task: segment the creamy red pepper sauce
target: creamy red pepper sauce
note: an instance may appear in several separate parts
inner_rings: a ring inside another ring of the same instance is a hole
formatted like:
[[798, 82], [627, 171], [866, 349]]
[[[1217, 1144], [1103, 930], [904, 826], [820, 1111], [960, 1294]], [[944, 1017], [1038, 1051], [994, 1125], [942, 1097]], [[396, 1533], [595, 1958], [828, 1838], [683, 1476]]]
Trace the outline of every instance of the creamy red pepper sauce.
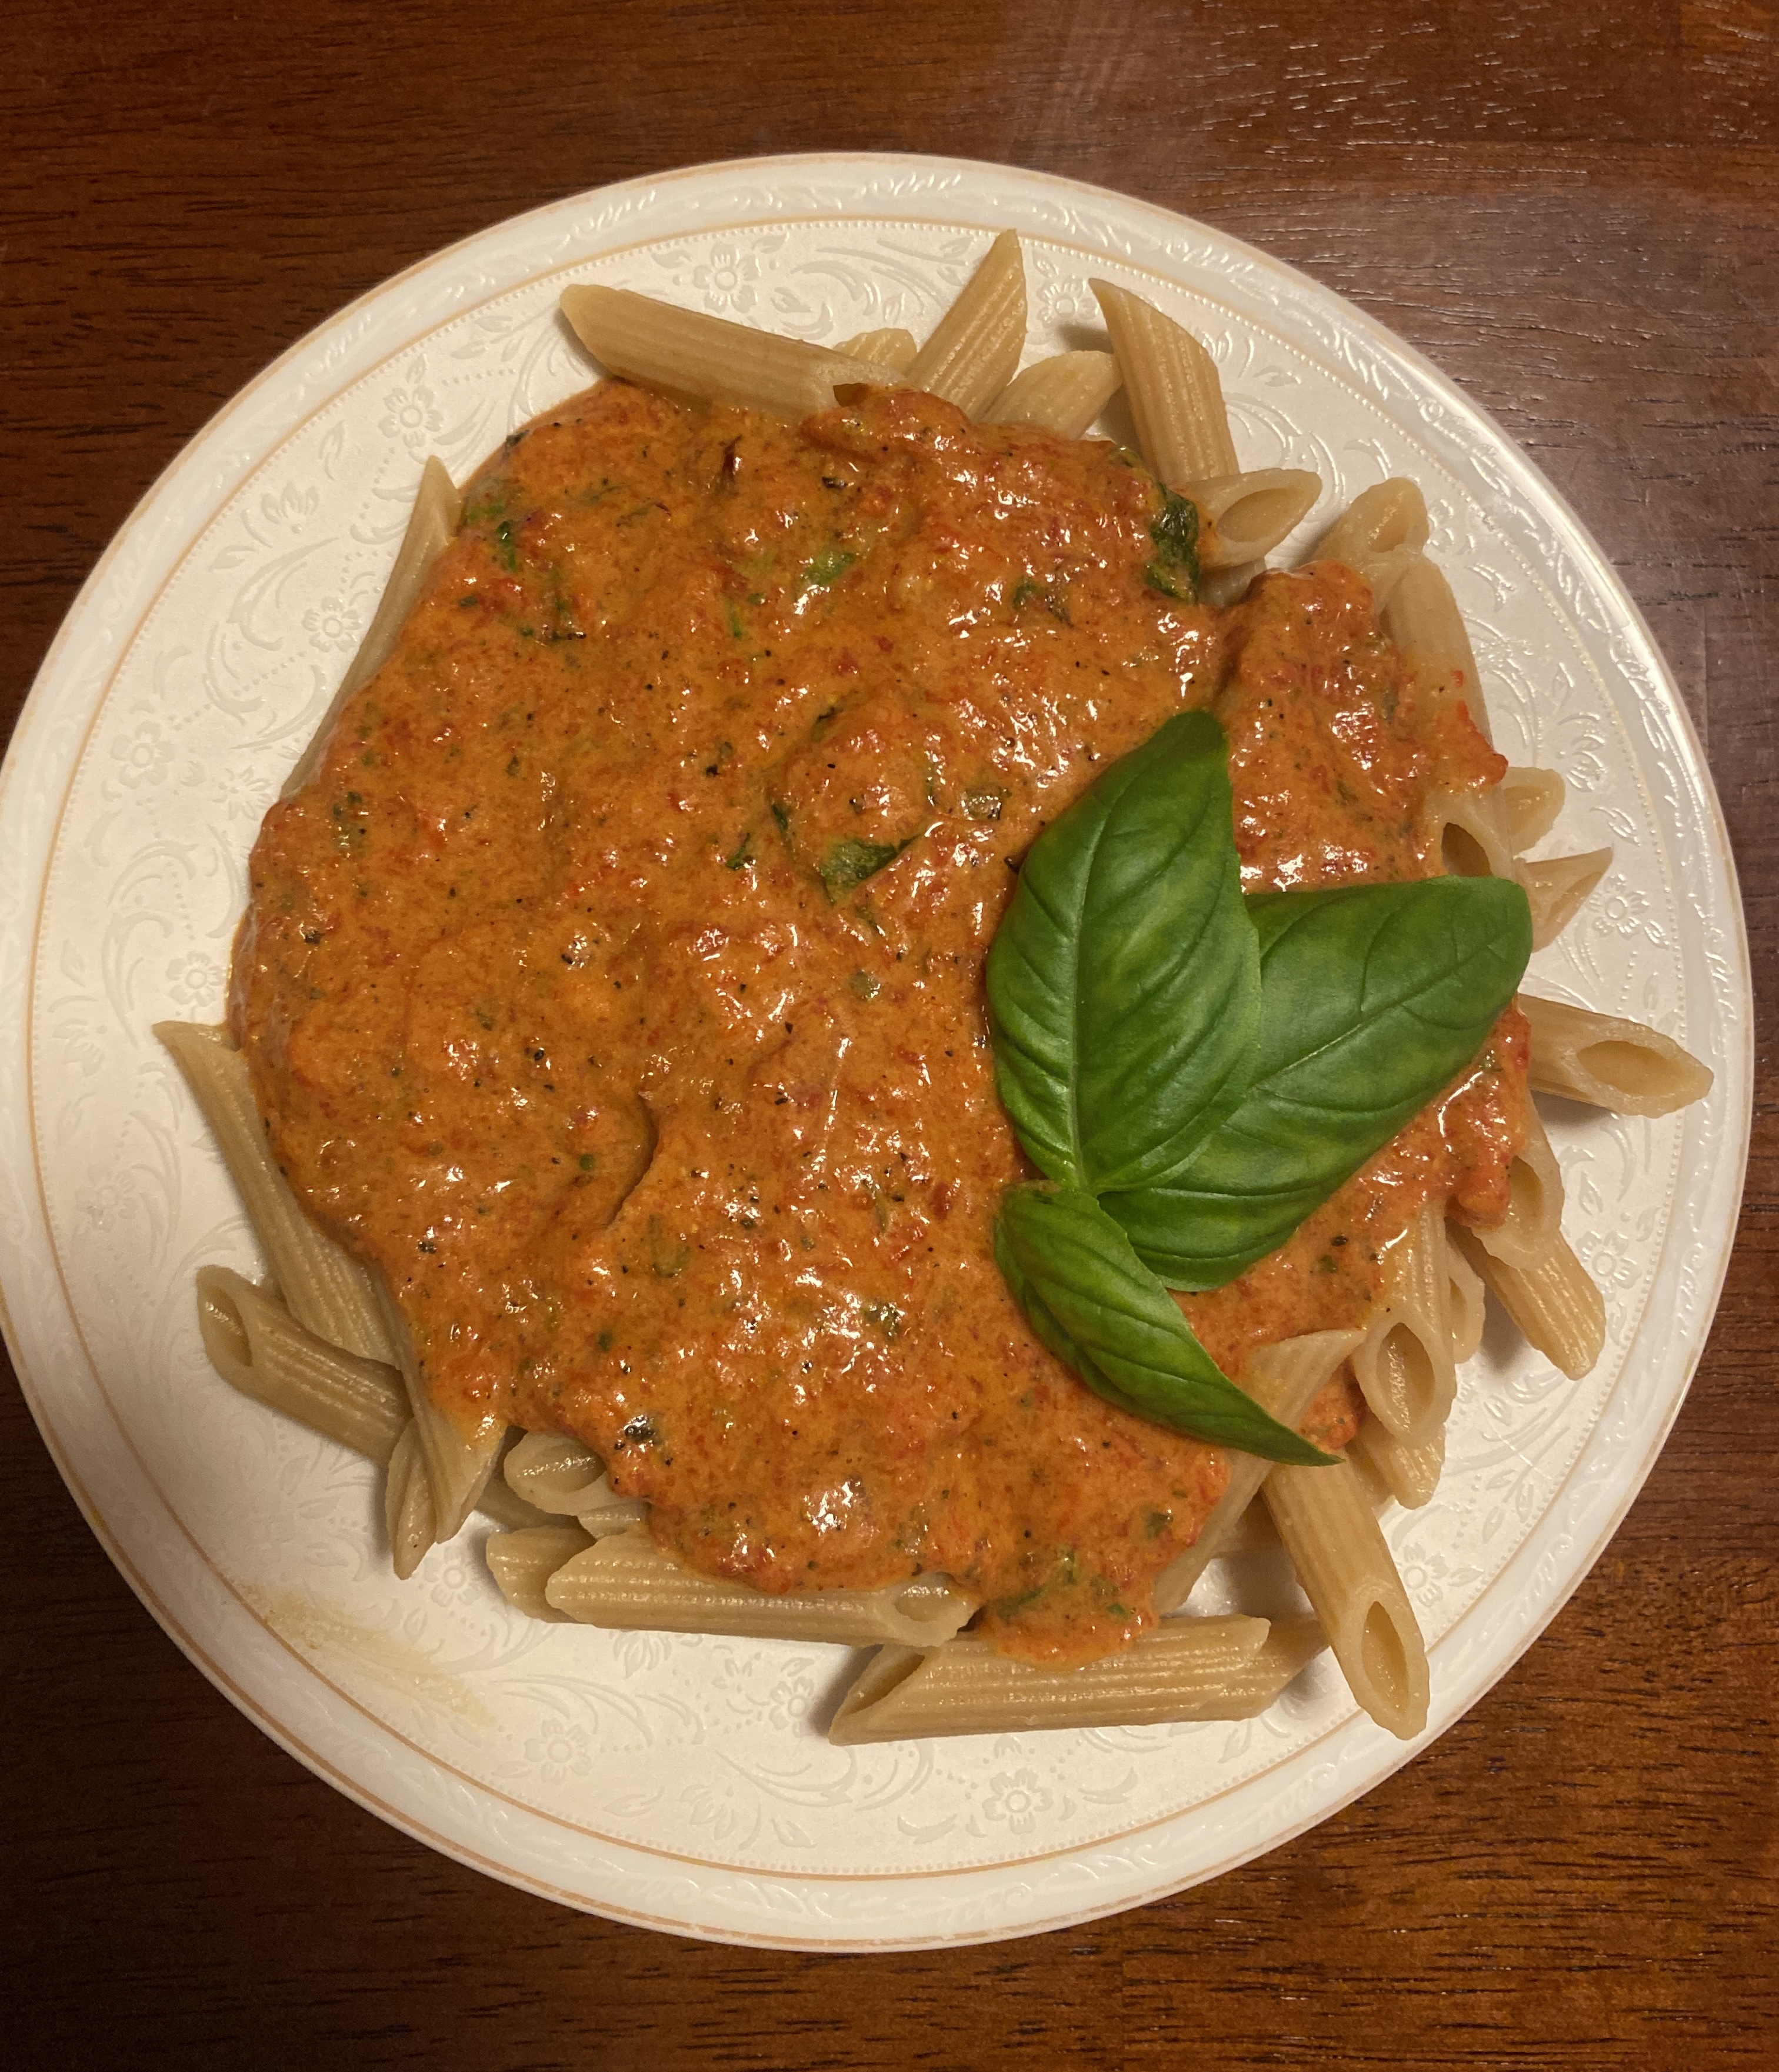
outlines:
[[[1185, 705], [1210, 705], [1229, 730], [1243, 880], [1253, 889], [1431, 874], [1430, 791], [1498, 782], [1503, 768], [1461, 710], [1421, 704], [1358, 578], [1335, 565], [1265, 577], [1226, 612], [1179, 603], [1154, 583], [1156, 484], [1111, 447], [968, 420], [934, 398], [883, 392], [793, 427], [723, 407], [684, 406], [613, 381], [516, 434], [469, 487], [464, 518], [387, 664], [345, 709], [312, 783], [269, 815], [254, 852], [231, 1005], [277, 1158], [313, 1213], [388, 1276], [441, 1404], [577, 1436], [606, 1459], [616, 1489], [647, 1499], [657, 1539], [694, 1566], [773, 1591], [881, 1584], [920, 1570], [947, 1572], [984, 1600], [978, 1627], [1024, 1658], [1081, 1661], [1122, 1646], [1152, 1618], [1153, 1577], [1194, 1540], [1225, 1478], [1215, 1452], [1107, 1406], [1040, 1347], [995, 1268], [990, 1231], [1001, 1191], [1032, 1175], [996, 1097], [982, 964], [1026, 848], [1096, 774]], [[1424, 1198], [1453, 1193], [1484, 1220], [1499, 1212], [1523, 1103], [1523, 1042], [1506, 1024], [1477, 1071], [1337, 1194], [1282, 1254], [1186, 1310], [1231, 1371], [1257, 1342], [1364, 1314], [1387, 1248]], [[1337, 1387], [1310, 1421], [1334, 1442], [1351, 1435], [1353, 1401]]]

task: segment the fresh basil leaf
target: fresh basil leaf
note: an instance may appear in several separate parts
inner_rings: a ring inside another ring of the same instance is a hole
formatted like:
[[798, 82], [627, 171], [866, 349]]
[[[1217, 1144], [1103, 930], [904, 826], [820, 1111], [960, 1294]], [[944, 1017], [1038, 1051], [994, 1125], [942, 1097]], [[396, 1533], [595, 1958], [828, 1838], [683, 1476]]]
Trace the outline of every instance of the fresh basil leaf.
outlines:
[[1017, 1188], [1005, 1195], [996, 1234], [996, 1259], [1042, 1342], [1098, 1393], [1130, 1414], [1199, 1439], [1296, 1466], [1325, 1464], [1330, 1457], [1272, 1418], [1222, 1374], [1197, 1339], [1173, 1299], [1140, 1261], [1122, 1231], [1089, 1195], [1074, 1189]]
[[1284, 1244], [1305, 1219], [1473, 1060], [1518, 985], [1531, 949], [1530, 915], [1523, 889], [1508, 879], [1444, 878], [1424, 882], [1256, 896], [1247, 902], [1260, 947], [1263, 1001], [1255, 1076], [1244, 1098], [1183, 1174], [1162, 1185], [1105, 1194], [1104, 1206], [1128, 1233], [1138, 1256], [1171, 1287], [1197, 1290], [1222, 1286]]
[[1181, 714], [1110, 768], [1033, 845], [988, 957], [987, 983], [1000, 1094], [1030, 1157], [1049, 1178], [1092, 1191], [1155, 1186], [1176, 1176], [1240, 1098], [1250, 1073], [1260, 1009], [1256, 937], [1241, 899], [1225, 736], [1215, 720], [1202, 711]]

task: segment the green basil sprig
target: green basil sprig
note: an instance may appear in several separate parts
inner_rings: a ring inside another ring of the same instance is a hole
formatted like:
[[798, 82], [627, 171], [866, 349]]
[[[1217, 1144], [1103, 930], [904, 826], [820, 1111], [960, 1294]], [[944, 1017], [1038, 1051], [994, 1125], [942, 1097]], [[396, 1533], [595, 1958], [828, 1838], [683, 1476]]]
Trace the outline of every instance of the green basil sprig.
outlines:
[[1120, 1226], [1086, 1192], [1066, 1188], [1013, 1188], [1005, 1198], [996, 1233], [996, 1260], [1041, 1340], [1095, 1392], [1131, 1414], [1192, 1436], [1293, 1465], [1324, 1465], [1330, 1457], [1277, 1421], [1222, 1375], [1193, 1333], [1175, 1301], [1139, 1260]]
[[1284, 1244], [1300, 1224], [1475, 1059], [1496, 1018], [1513, 997], [1531, 951], [1530, 916], [1524, 890], [1512, 880], [1449, 878], [1257, 896], [1247, 902], [1260, 948], [1263, 1007], [1252, 1080], [1243, 1099], [1181, 1175], [1158, 1186], [1103, 1194], [1103, 1206], [1128, 1231], [1139, 1257], [1169, 1286], [1186, 1290], [1220, 1287]]
[[1031, 1158], [1050, 1178], [1093, 1193], [1152, 1188], [1177, 1175], [1246, 1091], [1259, 1025], [1260, 986], [1257, 942], [1241, 898], [1225, 736], [1214, 717], [1198, 710], [1173, 717], [1140, 748], [1120, 759], [1034, 843], [988, 959], [987, 983], [1000, 1094]]
[[1522, 887], [1506, 880], [1451, 878], [1240, 898], [1225, 738], [1215, 721], [1202, 711], [1179, 716], [1111, 769], [1033, 845], [988, 960], [988, 987], [1000, 1092], [1026, 1152], [1055, 1186], [1009, 1190], [996, 1231], [996, 1259], [1040, 1339], [1091, 1386], [1136, 1416], [1276, 1459], [1301, 1462], [1327, 1458], [1266, 1416], [1214, 1367], [1167, 1290], [1220, 1287], [1271, 1252], [1473, 1059], [1518, 985], [1531, 949], [1530, 911]]

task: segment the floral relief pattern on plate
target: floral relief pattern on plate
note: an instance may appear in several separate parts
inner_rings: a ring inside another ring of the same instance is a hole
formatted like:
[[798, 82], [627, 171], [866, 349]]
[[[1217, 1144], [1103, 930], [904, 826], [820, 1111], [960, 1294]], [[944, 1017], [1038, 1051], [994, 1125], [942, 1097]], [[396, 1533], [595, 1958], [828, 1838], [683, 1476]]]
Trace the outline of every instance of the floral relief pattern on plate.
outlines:
[[[197, 1342], [191, 1276], [207, 1260], [261, 1270], [218, 1160], [150, 1023], [218, 1016], [252, 836], [372, 612], [425, 455], [438, 452], [459, 479], [507, 432], [588, 379], [553, 305], [567, 279], [598, 279], [824, 341], [888, 323], [927, 328], [995, 227], [1027, 237], [1033, 356], [1083, 342], [1096, 320], [1087, 279], [1104, 274], [1154, 296], [1203, 336], [1223, 368], [1243, 459], [1316, 467], [1325, 486], [1300, 545], [1357, 489], [1396, 471], [1423, 482], [1511, 760], [1550, 762], [1572, 785], [1553, 849], [1614, 845], [1614, 867], [1579, 923], [1535, 967], [1538, 988], [1656, 1022], [1710, 1059], [1720, 1079], [1705, 1110], [1650, 1124], [1563, 1110], [1551, 1128], [1569, 1182], [1568, 1234], [1609, 1293], [1608, 1351], [1589, 1380], [1573, 1385], [1496, 1327], [1463, 1380], [1447, 1480], [1433, 1506], [1387, 1524], [1432, 1650], [1436, 1730], [1485, 1690], [1562, 1602], [1630, 1499], [1678, 1404], [1719, 1285], [1747, 1133], [1746, 964], [1727, 853], [1696, 746], [1633, 609], [1571, 518], [1512, 447], [1413, 355], [1327, 293], [1256, 253], [1136, 204], [1033, 175], [947, 162], [857, 159], [723, 166], [580, 198], [498, 228], [390, 283], [288, 355], [232, 405], [158, 485], [90, 582], [46, 667], [8, 763], [0, 825], [13, 892], [0, 946], [19, 1002], [0, 1068], [8, 1135], [0, 1193], [10, 1340], [52, 1449], [125, 1571], [193, 1657], [287, 1745], [388, 1817], [471, 1861], [574, 1903], [697, 1934], [826, 1947], [967, 1939], [1060, 1925], [1210, 1876], [1329, 1813], [1403, 1759], [1320, 1663], [1259, 1722], [830, 1749], [820, 1729], [856, 1660], [842, 1650], [535, 1626], [506, 1610], [479, 1560], [480, 1523], [399, 1585], [387, 1569], [373, 1473], [326, 1442], [232, 1396]], [[1296, 1601], [1288, 1578], [1258, 1561], [1214, 1569], [1202, 1599], [1252, 1610]]]

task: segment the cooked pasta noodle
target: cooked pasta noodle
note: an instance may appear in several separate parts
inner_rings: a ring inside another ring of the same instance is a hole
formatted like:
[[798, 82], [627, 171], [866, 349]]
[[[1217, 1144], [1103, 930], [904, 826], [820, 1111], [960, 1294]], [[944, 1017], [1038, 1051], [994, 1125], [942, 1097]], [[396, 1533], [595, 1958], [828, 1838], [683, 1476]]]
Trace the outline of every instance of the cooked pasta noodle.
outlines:
[[331, 728], [349, 699], [380, 668], [394, 650], [402, 626], [421, 593], [427, 576], [459, 524], [462, 504], [447, 470], [435, 456], [426, 461], [405, 531], [385, 588], [371, 623], [318, 726], [280, 790], [280, 799], [290, 800], [311, 779]]
[[1326, 1643], [1313, 1620], [1279, 1621], [1239, 1617], [1166, 1620], [1117, 1656], [1073, 1670], [1047, 1670], [995, 1654], [980, 1641], [964, 1639], [927, 1652], [905, 1646], [881, 1648], [844, 1698], [829, 1729], [829, 1741], [840, 1746], [967, 1733], [1025, 1732], [1054, 1727], [1130, 1726], [1171, 1721], [1249, 1718], [1265, 1710]]
[[1522, 993], [1518, 1003], [1530, 1026], [1531, 1083], [1535, 1091], [1557, 1095], [1621, 1113], [1648, 1116], [1664, 1116], [1704, 1097], [1714, 1081], [1711, 1070], [1666, 1035], [1637, 1022]]
[[1345, 1462], [1327, 1468], [1276, 1468], [1266, 1480], [1263, 1496], [1354, 1697], [1372, 1719], [1402, 1739], [1414, 1738], [1426, 1725], [1430, 1688], [1424, 1643], [1387, 1544], [1354, 1468]]
[[1070, 438], [1082, 437], [1108, 404], [1121, 384], [1115, 360], [1111, 354], [1083, 350], [1040, 360], [1017, 375], [984, 414], [987, 421], [1029, 424]]
[[1012, 232], [997, 235], [972, 276], [905, 372], [908, 385], [941, 397], [973, 417], [980, 415], [1005, 390], [1018, 365], [1025, 343], [1027, 316], [1024, 264], [1018, 239]]
[[1608, 847], [1594, 852], [1521, 861], [1518, 871], [1526, 891], [1532, 913], [1535, 949], [1547, 948], [1560, 935], [1596, 888], [1612, 864], [1613, 851]]
[[1183, 492], [1190, 483], [1236, 476], [1240, 471], [1215, 363], [1202, 343], [1183, 327], [1134, 294], [1104, 281], [1091, 282], [1109, 332], [1144, 459], [1158, 479]]
[[1424, 1507], [1436, 1494], [1445, 1460], [1445, 1431], [1443, 1425], [1428, 1440], [1414, 1444], [1399, 1438], [1376, 1420], [1364, 1422], [1349, 1449], [1349, 1460], [1374, 1485], [1374, 1494], [1412, 1510]]
[[223, 1028], [165, 1021], [154, 1026], [154, 1033], [174, 1058], [211, 1127], [291, 1314], [315, 1335], [368, 1359], [390, 1362], [393, 1355], [372, 1276], [362, 1264], [320, 1231], [306, 1215], [266, 1149], [265, 1130], [253, 1096], [247, 1062]]
[[1440, 1209], [1428, 1204], [1407, 1232], [1390, 1248], [1382, 1301], [1352, 1358], [1354, 1371], [1372, 1416], [1397, 1438], [1411, 1444], [1426, 1441], [1444, 1425], [1456, 1392], [1444, 1219]]
[[834, 405], [837, 389], [881, 382], [885, 369], [879, 364], [694, 311], [676, 308], [631, 291], [590, 285], [567, 288], [561, 298], [564, 314], [582, 343], [611, 372], [677, 394], [707, 397], [793, 421]]
[[[1315, 1397], [1360, 1341], [1360, 1332], [1347, 1330], [1310, 1334], [1262, 1347], [1251, 1353], [1239, 1378], [1242, 1386], [1274, 1418], [1295, 1429], [1308, 1412]], [[1273, 1464], [1249, 1453], [1226, 1453], [1227, 1485], [1193, 1546], [1162, 1572], [1155, 1585], [1157, 1610], [1165, 1614], [1183, 1605], [1207, 1564], [1229, 1548]]]
[[1452, 1225], [1449, 1235], [1527, 1340], [1569, 1377], [1580, 1379], [1592, 1370], [1604, 1348], [1605, 1329], [1604, 1302], [1600, 1290], [1567, 1242], [1559, 1235], [1549, 1250], [1528, 1266], [1514, 1265], [1490, 1252], [1479, 1242], [1481, 1234]]
[[973, 1601], [942, 1577], [921, 1577], [874, 1590], [833, 1589], [795, 1593], [769, 1593], [697, 1573], [679, 1564], [641, 1529], [600, 1539], [549, 1577], [544, 1593], [550, 1605], [579, 1622], [614, 1627], [691, 1632], [718, 1631], [752, 1637], [865, 1645], [890, 1642], [918, 1646], [935, 1646], [955, 1635], [975, 1608]]
[[1537, 767], [1510, 767], [1499, 789], [1506, 815], [1509, 843], [1516, 857], [1525, 853], [1548, 835], [1563, 807], [1567, 787], [1559, 772]]

